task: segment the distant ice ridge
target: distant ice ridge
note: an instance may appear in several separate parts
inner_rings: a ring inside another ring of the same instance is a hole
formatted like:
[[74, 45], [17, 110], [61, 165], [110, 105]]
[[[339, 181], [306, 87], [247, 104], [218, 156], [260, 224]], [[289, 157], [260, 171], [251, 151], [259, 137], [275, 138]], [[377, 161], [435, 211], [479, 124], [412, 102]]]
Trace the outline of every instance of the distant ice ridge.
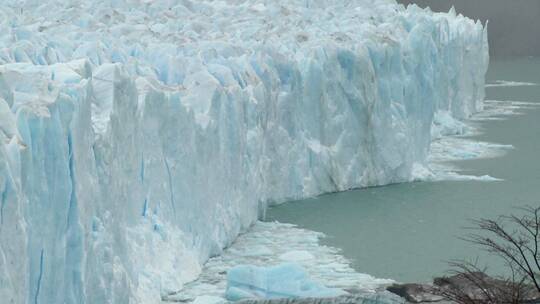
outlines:
[[435, 112], [445, 112], [453, 118], [464, 118], [483, 107], [484, 77], [488, 62], [487, 30], [479, 23], [454, 13], [438, 14], [412, 6], [406, 9], [391, 0], [322, 1], [300, 0], [174, 1], [170, 0], [62, 1], [5, 0], [0, 11], [0, 97], [0, 298], [9, 303], [155, 303], [198, 276], [202, 262], [219, 253], [264, 212], [266, 205], [334, 191], [413, 180], [413, 167], [426, 164]]

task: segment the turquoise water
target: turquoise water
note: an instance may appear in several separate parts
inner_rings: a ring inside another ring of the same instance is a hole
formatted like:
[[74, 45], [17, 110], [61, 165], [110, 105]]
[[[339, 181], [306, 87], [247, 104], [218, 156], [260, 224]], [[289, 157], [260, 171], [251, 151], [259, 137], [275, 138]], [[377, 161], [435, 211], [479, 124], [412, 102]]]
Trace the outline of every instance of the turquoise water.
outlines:
[[[505, 180], [498, 182], [459, 181], [448, 182], [428, 182], [410, 183], [357, 190], [321, 196], [316, 198], [287, 203], [271, 208], [267, 214], [267, 219], [296, 224], [301, 227], [325, 233], [328, 237], [323, 240], [324, 244], [340, 248], [345, 256], [351, 260], [356, 270], [383, 278], [390, 278], [405, 282], [412, 281], [429, 281], [435, 276], [441, 275], [448, 269], [446, 260], [481, 257], [481, 261], [491, 265], [493, 271], [503, 271], [496, 261], [477, 248], [457, 238], [464, 233], [463, 227], [468, 226], [471, 218], [490, 217], [508, 213], [518, 206], [540, 204], [540, 109], [529, 109], [524, 115], [510, 116], [507, 120], [482, 122], [483, 134], [472, 138], [485, 141], [512, 145], [516, 148], [499, 158], [461, 161], [456, 163], [465, 174], [490, 175]], [[488, 81], [505, 80], [540, 83], [540, 59], [524, 58], [492, 62], [487, 77]], [[540, 86], [521, 86], [517, 87], [493, 87], [487, 89], [487, 99], [540, 102]]]

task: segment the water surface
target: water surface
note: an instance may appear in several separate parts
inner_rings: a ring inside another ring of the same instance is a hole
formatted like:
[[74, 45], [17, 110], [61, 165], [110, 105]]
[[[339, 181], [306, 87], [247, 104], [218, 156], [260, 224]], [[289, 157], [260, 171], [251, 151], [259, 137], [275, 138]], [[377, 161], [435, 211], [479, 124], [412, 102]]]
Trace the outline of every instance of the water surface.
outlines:
[[[446, 261], [453, 259], [480, 257], [496, 271], [502, 270], [495, 261], [477, 248], [458, 239], [472, 218], [491, 217], [512, 212], [516, 206], [540, 204], [540, 109], [530, 109], [525, 115], [511, 116], [507, 120], [481, 122], [483, 134], [472, 138], [485, 141], [512, 145], [516, 148], [499, 158], [461, 161], [457, 164], [466, 174], [487, 175], [503, 179], [499, 182], [457, 181], [409, 183], [344, 192], [283, 204], [269, 209], [266, 219], [295, 224], [308, 229], [323, 232], [328, 236], [322, 243], [342, 249], [342, 253], [353, 262], [353, 267], [358, 271], [384, 278], [391, 278], [401, 281], [429, 281], [434, 276], [442, 274], [448, 269]], [[540, 59], [524, 58], [492, 62], [487, 77], [488, 81], [505, 80], [540, 83]], [[491, 87], [487, 89], [487, 99], [540, 102], [540, 86], [518, 86], [514, 87]]]

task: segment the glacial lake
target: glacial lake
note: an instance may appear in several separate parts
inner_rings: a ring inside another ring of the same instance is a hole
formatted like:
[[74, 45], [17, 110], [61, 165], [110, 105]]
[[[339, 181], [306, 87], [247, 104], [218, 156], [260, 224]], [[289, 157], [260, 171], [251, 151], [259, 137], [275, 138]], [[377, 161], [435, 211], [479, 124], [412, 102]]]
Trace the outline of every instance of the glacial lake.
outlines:
[[[418, 182], [371, 188], [326, 195], [315, 198], [281, 204], [268, 210], [266, 220], [295, 224], [303, 228], [321, 232], [327, 235], [321, 243], [342, 249], [342, 254], [350, 260], [357, 271], [381, 278], [389, 278], [404, 282], [426, 282], [448, 270], [447, 261], [455, 259], [474, 259], [479, 256], [481, 264], [490, 264], [493, 271], [498, 272], [502, 269], [495, 259], [478, 248], [457, 238], [467, 232], [462, 228], [470, 225], [469, 219], [482, 218], [492, 218], [512, 212], [519, 206], [540, 204], [540, 108], [523, 110], [525, 115], [508, 116], [506, 120], [480, 122], [483, 134], [471, 137], [477, 140], [512, 145], [516, 148], [497, 158], [466, 160], [454, 163], [462, 169], [461, 174], [488, 175], [504, 180], [493, 182], [468, 181]], [[540, 59], [529, 58], [492, 60], [486, 83], [492, 83], [499, 80], [540, 83]], [[510, 100], [540, 103], [540, 86], [505, 86], [486, 88], [487, 100]]]

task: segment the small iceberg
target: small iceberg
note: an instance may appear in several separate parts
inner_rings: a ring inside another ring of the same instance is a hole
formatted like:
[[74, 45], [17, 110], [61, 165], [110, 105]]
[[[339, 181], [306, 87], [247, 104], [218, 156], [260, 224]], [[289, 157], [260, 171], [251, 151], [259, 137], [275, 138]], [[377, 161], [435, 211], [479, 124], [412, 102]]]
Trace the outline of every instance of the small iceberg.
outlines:
[[345, 291], [335, 288], [329, 288], [312, 280], [304, 268], [297, 264], [293, 263], [284, 263], [276, 266], [266, 267], [261, 267], [250, 265], [241, 265], [231, 268], [227, 273], [227, 281], [226, 298], [230, 301], [236, 301], [246, 299], [268, 299], [291, 298], [325, 298], [336, 297], [347, 294]]

